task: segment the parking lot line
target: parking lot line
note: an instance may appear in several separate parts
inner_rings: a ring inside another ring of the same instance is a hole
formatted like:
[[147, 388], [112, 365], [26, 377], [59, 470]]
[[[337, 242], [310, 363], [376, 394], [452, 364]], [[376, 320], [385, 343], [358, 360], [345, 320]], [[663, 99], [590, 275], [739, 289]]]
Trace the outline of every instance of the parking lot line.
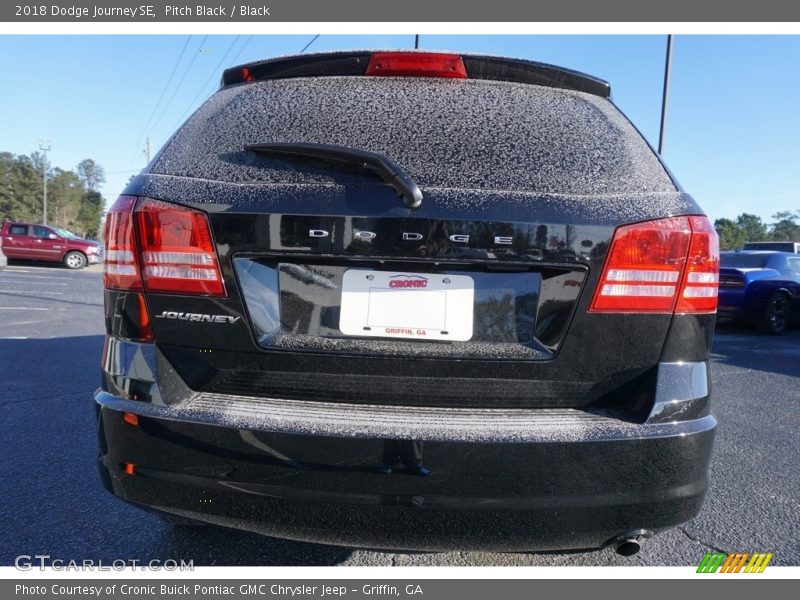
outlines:
[[[0, 292], [0, 293], [4, 294], [15, 295], [19, 295], [29, 292], [26, 290], [4, 290]], [[64, 292], [36, 291], [31, 291], [31, 293], [39, 294], [56, 295], [64, 295]]]
[[[61, 281], [65, 280], [66, 277], [56, 276], [30, 275], [23, 278], [26, 282], [27, 281], [34, 279], [60, 280]], [[0, 280], [4, 281], [16, 276], [19, 277], [16, 273], [0, 273]]]
[[[62, 286], [66, 286], [70, 283], [53, 282], [35, 281], [31, 281], [27, 279], [14, 279], [0, 278], [0, 282], [5, 283], [28, 283], [34, 285], [45, 285]], [[61, 279], [59, 278], [53, 278], [56, 279]]]
[[50, 308], [40, 307], [0, 307], [0, 310], [19, 310], [42, 311], [47, 311], [51, 310]]

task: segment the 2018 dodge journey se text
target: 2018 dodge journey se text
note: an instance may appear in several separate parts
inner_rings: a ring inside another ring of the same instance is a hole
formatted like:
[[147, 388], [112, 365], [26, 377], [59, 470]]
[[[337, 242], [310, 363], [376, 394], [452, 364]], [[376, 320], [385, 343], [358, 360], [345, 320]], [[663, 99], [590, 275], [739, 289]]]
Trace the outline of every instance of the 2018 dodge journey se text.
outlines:
[[683, 192], [639, 133], [612, 103], [606, 81], [536, 62], [492, 57], [418, 52], [350, 52], [287, 57], [226, 69], [220, 89], [181, 127], [111, 208], [106, 222], [105, 297], [107, 335], [97, 405], [100, 473], [110, 492], [178, 523], [208, 523], [286, 538], [356, 547], [437, 551], [450, 549], [541, 550], [613, 548], [632, 555], [646, 537], [694, 518], [703, 503], [716, 421], [710, 413], [708, 360], [717, 303], [719, 251], [715, 232], [694, 199]]

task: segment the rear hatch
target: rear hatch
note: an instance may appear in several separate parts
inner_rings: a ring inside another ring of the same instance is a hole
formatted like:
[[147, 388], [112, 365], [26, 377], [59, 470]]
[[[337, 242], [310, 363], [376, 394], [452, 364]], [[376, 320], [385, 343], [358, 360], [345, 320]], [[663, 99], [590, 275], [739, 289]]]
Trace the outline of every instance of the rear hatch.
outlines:
[[[128, 187], [128, 194], [176, 203], [207, 214], [226, 291], [217, 298], [150, 291], [146, 299], [157, 346], [174, 371], [193, 390], [248, 396], [372, 404], [492, 407], [613, 407], [647, 392], [670, 324], [673, 310], [606, 313], [588, 312], [615, 229], [624, 224], [700, 212], [692, 199], [678, 190], [648, 145], [590, 77], [583, 88], [556, 78], [529, 82], [431, 77], [375, 77], [329, 74], [248, 81], [258, 69], [244, 67], [182, 127], [148, 169]], [[423, 193], [420, 206], [413, 208], [373, 171], [334, 161], [253, 151], [253, 144], [327, 144], [374, 153], [398, 165]], [[464, 61], [496, 72], [474, 57]]]

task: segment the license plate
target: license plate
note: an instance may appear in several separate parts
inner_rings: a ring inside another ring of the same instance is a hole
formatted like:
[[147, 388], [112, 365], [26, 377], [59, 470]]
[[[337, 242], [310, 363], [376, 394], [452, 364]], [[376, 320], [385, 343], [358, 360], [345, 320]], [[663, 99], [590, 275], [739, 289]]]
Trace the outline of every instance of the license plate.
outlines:
[[472, 277], [460, 275], [422, 274], [351, 269], [344, 272], [339, 327], [343, 334], [357, 336], [462, 341], [468, 341], [473, 334], [474, 283]]

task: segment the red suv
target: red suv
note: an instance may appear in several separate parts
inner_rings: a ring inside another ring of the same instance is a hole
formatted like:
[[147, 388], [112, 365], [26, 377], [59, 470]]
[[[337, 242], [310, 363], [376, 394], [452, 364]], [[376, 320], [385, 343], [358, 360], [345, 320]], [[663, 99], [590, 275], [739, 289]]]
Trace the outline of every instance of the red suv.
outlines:
[[71, 269], [79, 269], [84, 267], [88, 264], [102, 263], [102, 245], [98, 242], [84, 239], [69, 231], [55, 227], [13, 222], [7, 222], [2, 224], [0, 243], [3, 252], [8, 259], [40, 260], [44, 261], [63, 262], [65, 266]]

